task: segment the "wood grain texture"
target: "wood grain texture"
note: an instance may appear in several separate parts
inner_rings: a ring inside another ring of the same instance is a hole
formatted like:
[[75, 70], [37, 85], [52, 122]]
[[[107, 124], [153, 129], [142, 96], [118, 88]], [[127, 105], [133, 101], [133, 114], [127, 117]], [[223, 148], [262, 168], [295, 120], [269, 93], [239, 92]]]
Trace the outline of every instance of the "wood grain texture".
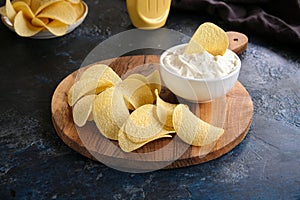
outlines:
[[246, 50], [248, 46], [248, 37], [245, 35], [241, 33], [232, 31], [229, 31], [225, 33], [227, 34], [229, 41], [229, 47], [227, 47], [236, 53], [239, 54]]
[[[89, 158], [103, 162], [107, 165], [112, 167], [121, 165], [125, 168], [143, 168], [154, 164], [164, 166], [164, 168], [175, 168], [193, 165], [209, 161], [225, 154], [241, 142], [246, 135], [250, 127], [253, 113], [253, 104], [250, 96], [240, 82], [237, 82], [232, 90], [225, 96], [208, 103], [197, 104], [188, 102], [182, 99], [178, 98], [165, 87], [161, 93], [162, 98], [173, 103], [176, 102], [187, 104], [193, 112], [203, 120], [216, 126], [223, 127], [225, 131], [224, 135], [217, 141], [213, 144], [202, 147], [189, 146], [180, 140], [175, 134], [172, 139], [167, 138], [154, 141], [131, 153], [124, 153], [118, 146], [117, 141], [111, 141], [103, 137], [99, 132], [93, 122], [88, 122], [84, 127], [80, 128], [74, 125], [72, 114], [72, 108], [67, 105], [67, 94], [70, 87], [75, 82], [78, 70], [63, 79], [55, 91], [52, 98], [52, 117], [54, 126], [60, 138], [70, 147], [81, 154]], [[116, 73], [120, 76], [126, 77], [128, 73], [141, 73], [148, 74], [158, 67], [159, 56], [155, 55], [147, 56], [132, 56], [122, 57], [101, 62], [102, 63], [109, 63]]]

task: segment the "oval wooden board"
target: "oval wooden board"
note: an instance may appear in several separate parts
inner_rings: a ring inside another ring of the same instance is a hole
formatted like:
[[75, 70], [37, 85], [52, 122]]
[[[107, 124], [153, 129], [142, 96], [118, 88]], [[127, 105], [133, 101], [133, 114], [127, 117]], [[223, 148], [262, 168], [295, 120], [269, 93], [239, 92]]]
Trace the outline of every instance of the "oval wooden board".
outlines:
[[[75, 81], [78, 71], [76, 71], [63, 79], [53, 94], [52, 103], [52, 117], [54, 126], [60, 138], [70, 147], [79, 153], [87, 157], [95, 160], [99, 160], [105, 164], [112, 167], [119, 165], [124, 165], [124, 168], [144, 168], [146, 163], [156, 164], [165, 168], [174, 168], [188, 166], [206, 162], [224, 155], [241, 142], [246, 135], [250, 127], [253, 113], [253, 104], [250, 96], [241, 83], [237, 82], [232, 90], [226, 96], [208, 103], [201, 104], [189, 103], [179, 98], [179, 103], [185, 103], [189, 104], [191, 110], [203, 120], [225, 129], [224, 135], [214, 144], [204, 147], [197, 147], [187, 145], [175, 136], [171, 139], [162, 139], [154, 141], [131, 153], [125, 153], [118, 147], [117, 142], [112, 142], [103, 137], [97, 130], [93, 122], [88, 122], [84, 128], [75, 127], [72, 116], [72, 108], [67, 105], [67, 94], [69, 89]], [[120, 77], [130, 70], [141, 73], [148, 73], [159, 66], [154, 64], [147, 66], [146, 72], [136, 67], [149, 63], [159, 63], [159, 55], [148, 55], [146, 56], [129, 56], [112, 59], [101, 62], [110, 66]], [[166, 100], [172, 102], [178, 100], [169, 90], [163, 89], [160, 95]], [[172, 160], [175, 156], [177, 160]], [[120, 163], [115, 161], [120, 159]]]

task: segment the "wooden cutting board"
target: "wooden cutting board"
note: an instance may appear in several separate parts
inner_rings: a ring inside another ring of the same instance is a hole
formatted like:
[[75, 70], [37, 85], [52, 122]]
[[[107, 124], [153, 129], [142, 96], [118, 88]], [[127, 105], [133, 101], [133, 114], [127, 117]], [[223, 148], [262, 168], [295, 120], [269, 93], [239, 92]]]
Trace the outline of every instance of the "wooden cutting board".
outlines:
[[[247, 91], [240, 82], [237, 82], [231, 91], [225, 96], [211, 102], [201, 104], [189, 103], [180, 98], [178, 102], [188, 104], [191, 110], [203, 120], [220, 127], [223, 127], [225, 131], [224, 135], [214, 144], [203, 147], [190, 146], [181, 141], [175, 134], [172, 139], [167, 138], [154, 141], [131, 153], [124, 153], [118, 146], [117, 142], [113, 142], [103, 137], [96, 128], [93, 122], [88, 122], [83, 128], [75, 127], [72, 116], [72, 109], [67, 102], [67, 95], [68, 91], [74, 82], [78, 71], [75, 71], [60, 82], [53, 95], [52, 102], [52, 117], [54, 126], [60, 138], [70, 147], [79, 153], [89, 158], [100, 161], [107, 165], [119, 169], [121, 165], [126, 169], [134, 169], [144, 171], [150, 170], [153, 168], [174, 168], [188, 166], [206, 162], [224, 155], [241, 142], [246, 135], [250, 127], [253, 113], [253, 104], [250, 96]], [[140, 56], [129, 56], [112, 59], [101, 62], [105, 64], [109, 64], [120, 77], [130, 70], [135, 72], [147, 74], [159, 66], [154, 64], [147, 65], [146, 69], [136, 67], [148, 63], [159, 63], [159, 55], [142, 55]], [[162, 98], [171, 102], [178, 100], [170, 91], [165, 88], [161, 93]]]

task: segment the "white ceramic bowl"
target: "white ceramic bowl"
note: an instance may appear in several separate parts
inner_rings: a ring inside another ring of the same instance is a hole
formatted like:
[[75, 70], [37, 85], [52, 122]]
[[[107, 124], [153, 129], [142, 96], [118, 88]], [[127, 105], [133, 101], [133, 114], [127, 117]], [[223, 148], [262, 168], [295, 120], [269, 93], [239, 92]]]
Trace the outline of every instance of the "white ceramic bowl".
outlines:
[[[86, 3], [84, 2], [82, 2], [84, 6], [85, 10], [82, 16], [73, 24], [68, 27], [66, 34], [70, 33], [71, 32], [76, 28], [83, 22], [87, 15], [88, 11], [88, 7]], [[57, 36], [48, 31], [48, 30], [45, 29], [32, 36], [29, 38], [38, 39], [48, 39], [57, 37], [61, 37], [59, 36]], [[11, 21], [5, 16], [1, 16], [1, 19], [4, 24], [12, 31], [15, 32], [14, 27]]]
[[182, 45], [175, 46], [167, 50], [161, 55], [160, 62], [160, 71], [161, 75], [166, 87], [170, 90], [176, 95], [190, 101], [197, 102], [208, 102], [220, 97], [226, 94], [229, 90], [233, 88], [237, 80], [241, 66], [241, 62], [237, 55], [238, 60], [238, 64], [234, 71], [227, 75], [222, 77], [210, 79], [195, 79], [184, 77], [172, 71], [164, 65], [163, 61], [165, 56], [171, 51], [171, 52], [178, 48], [183, 48], [188, 44], [180, 44]]

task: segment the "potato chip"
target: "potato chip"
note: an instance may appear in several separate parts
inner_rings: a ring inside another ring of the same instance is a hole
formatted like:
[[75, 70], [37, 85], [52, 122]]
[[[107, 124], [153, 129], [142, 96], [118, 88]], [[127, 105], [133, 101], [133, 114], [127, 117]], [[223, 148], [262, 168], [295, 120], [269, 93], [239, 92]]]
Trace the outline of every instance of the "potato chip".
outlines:
[[98, 82], [96, 90], [96, 94], [98, 94], [110, 87], [114, 86], [114, 83], [113, 83], [109, 80], [103, 78], [99, 80], [98, 81]]
[[124, 125], [124, 131], [127, 135], [128, 138], [133, 142], [145, 142], [157, 137], [161, 135], [169, 134], [171, 132], [164, 129], [164, 125], [160, 123], [156, 115], [156, 106], [152, 104], [147, 104], [138, 108], [131, 113], [129, 117], [126, 121]]
[[73, 110], [73, 119], [76, 125], [80, 127], [84, 126], [89, 118], [90, 119], [91, 119], [90, 116], [92, 112], [93, 102], [96, 96], [97, 95], [91, 94], [93, 95], [87, 95], [83, 97], [74, 105]]
[[68, 29], [68, 25], [63, 23], [58, 20], [52, 20], [54, 21], [49, 22], [51, 23], [45, 24], [45, 27], [48, 31], [57, 36], [61, 36], [65, 34], [66, 34], [66, 33]]
[[118, 83], [122, 82], [122, 80], [111, 67], [107, 67], [109, 68], [106, 68], [101, 78], [104, 79], [110, 80], [114, 85], [118, 84]]
[[104, 79], [108, 80], [115, 85], [123, 81], [121, 79], [109, 66], [102, 64], [95, 64], [88, 68], [81, 74], [80, 79], [80, 80], [85, 79], [91, 79], [89, 78], [96, 79]]
[[31, 4], [31, 0], [13, 0], [12, 3], [14, 4], [16, 2], [23, 2], [30, 6]]
[[22, 1], [17, 1], [19, 2], [14, 2], [13, 4], [13, 8], [14, 8], [16, 12], [23, 11], [24, 16], [31, 19], [35, 17], [29, 6], [29, 5]]
[[[148, 85], [148, 83], [146, 77], [140, 74], [135, 74], [137, 73], [133, 74], [132, 74], [125, 78], [125, 80], [128, 79], [132, 79], [139, 80]], [[130, 102], [130, 101], [127, 96], [123, 97], [125, 98], [125, 102], [128, 107], [130, 110], [134, 110], [135, 108]]]
[[169, 131], [169, 133], [175, 133], [176, 132], [173, 126], [172, 127], [168, 126], [165, 126], [165, 124], [163, 129], [167, 131]]
[[[149, 86], [147, 81], [146, 77], [140, 74], [135, 74], [137, 73], [133, 74], [132, 74], [125, 78], [125, 80], [128, 79], [132, 79], [141, 81], [147, 85]], [[135, 110], [135, 108], [130, 102], [130, 101], [127, 96], [124, 96], [126, 104], [130, 110]]]
[[32, 25], [27, 19], [24, 15], [22, 11], [21, 11], [15, 16], [14, 23], [14, 28], [17, 34], [24, 37], [29, 37], [34, 35], [43, 29], [43, 27], [37, 27]]
[[97, 84], [97, 80], [95, 79], [86, 79], [84, 80], [80, 80], [74, 83], [70, 89], [69, 88], [68, 97], [68, 103], [71, 107], [72, 106], [83, 96], [89, 94], [95, 94], [96, 92]]
[[192, 36], [192, 39], [191, 39], [186, 47], [185, 52], [183, 53], [188, 54], [199, 54], [205, 51], [204, 47], [202, 47], [202, 46], [195, 38], [194, 40]]
[[77, 15], [75, 10], [71, 4], [71, 3], [64, 1], [59, 1], [61, 2], [56, 2], [49, 5], [42, 10], [41, 11], [37, 16], [39, 18], [48, 18], [53, 20], [57, 20], [65, 24], [66, 24], [70, 25], [75, 23], [77, 19]]
[[78, 20], [81, 16], [82, 18], [82, 14], [83, 15], [85, 11], [85, 7], [81, 1], [78, 2], [80, 3], [72, 4], [72, 5], [76, 13], [77, 19], [75, 20]]
[[141, 81], [146, 84], [148, 84], [147, 78], [141, 74], [135, 74], [137, 73], [129, 75], [126, 79], [136, 79]]
[[5, 5], [4, 7], [3, 5], [1, 8], [0, 6], [0, 15], [3, 16], [7, 16], [6, 9]]
[[79, 4], [81, 1], [82, 0], [66, 0], [73, 4]]
[[208, 145], [214, 142], [220, 138], [223, 134], [224, 133], [224, 129], [213, 126], [206, 122], [205, 122], [193, 114], [186, 105], [182, 104], [180, 104], [175, 107], [173, 114], [173, 125], [176, 132], [179, 137], [185, 142], [189, 144], [191, 144], [195, 146], [203, 146]]
[[40, 26], [46, 28], [48, 31], [57, 36], [61, 36], [65, 34], [67, 32], [68, 26], [68, 25], [61, 22], [57, 20], [51, 20], [51, 22], [46, 18], [36, 18], [36, 17], [32, 19], [31, 23], [36, 26]]
[[[11, 4], [10, 0], [6, 0], [5, 9], [5, 13], [9, 20], [13, 23], [14, 21], [14, 19], [17, 14], [14, 8], [13, 7], [12, 2]], [[20, 16], [19, 17], [20, 19]]]
[[173, 112], [177, 104], [174, 104], [168, 103], [164, 101], [159, 97], [158, 91], [156, 88], [155, 92], [156, 98], [156, 108], [157, 116], [160, 122], [166, 126], [169, 127], [173, 127], [172, 116], [173, 116]]
[[85, 79], [94, 78], [92, 79], [97, 79], [101, 78], [104, 72], [109, 66], [102, 64], [95, 64], [89, 67], [84, 71], [82, 73], [80, 76], [80, 80]]
[[125, 79], [117, 86], [122, 92], [127, 103], [127, 105], [129, 109], [136, 109], [141, 106], [147, 104], [151, 104], [155, 101], [154, 100], [150, 87], [148, 85], [141, 81], [136, 79]]
[[57, 2], [60, 2], [64, 0], [31, 0], [30, 6], [32, 10], [32, 12], [36, 15], [38, 15], [40, 11], [49, 6]]
[[73, 106], [79, 99], [85, 95], [92, 94], [97, 94], [103, 91], [108, 88], [113, 86], [113, 84], [109, 81], [105, 79], [97, 80], [98, 79], [94, 79], [90, 78], [92, 79], [86, 79], [80, 80], [74, 83], [70, 89], [68, 93], [68, 104], [71, 106]]
[[112, 87], [107, 89], [101, 93], [95, 98], [93, 106], [93, 117], [97, 127], [102, 134], [106, 137], [113, 140], [118, 140], [118, 133], [120, 129], [129, 116], [129, 112], [126, 106], [121, 92], [116, 87]]
[[163, 134], [153, 138], [150, 140], [143, 142], [136, 143], [131, 141], [127, 136], [125, 132], [124, 131], [124, 127], [123, 127], [119, 130], [118, 137], [118, 143], [121, 149], [125, 152], [131, 152], [155, 140], [162, 138], [171, 138], [172, 136], [168, 134]]
[[49, 19], [47, 18], [38, 18], [34, 17], [33, 19], [32, 17], [31, 24], [35, 26], [45, 27], [45, 24], [46, 26], [49, 22]]
[[224, 54], [227, 49], [229, 45], [229, 41], [226, 32], [216, 25], [212, 23], [207, 22], [202, 24], [201, 24], [192, 37], [185, 51], [185, 53], [190, 54], [197, 53], [201, 53], [204, 49], [211, 54], [215, 56], [220, 55], [224, 55]]
[[158, 70], [154, 70], [151, 74], [146, 77], [150, 88], [154, 96], [156, 96], [155, 93], [155, 89], [157, 89], [159, 94], [161, 90], [161, 79], [160, 74]]

